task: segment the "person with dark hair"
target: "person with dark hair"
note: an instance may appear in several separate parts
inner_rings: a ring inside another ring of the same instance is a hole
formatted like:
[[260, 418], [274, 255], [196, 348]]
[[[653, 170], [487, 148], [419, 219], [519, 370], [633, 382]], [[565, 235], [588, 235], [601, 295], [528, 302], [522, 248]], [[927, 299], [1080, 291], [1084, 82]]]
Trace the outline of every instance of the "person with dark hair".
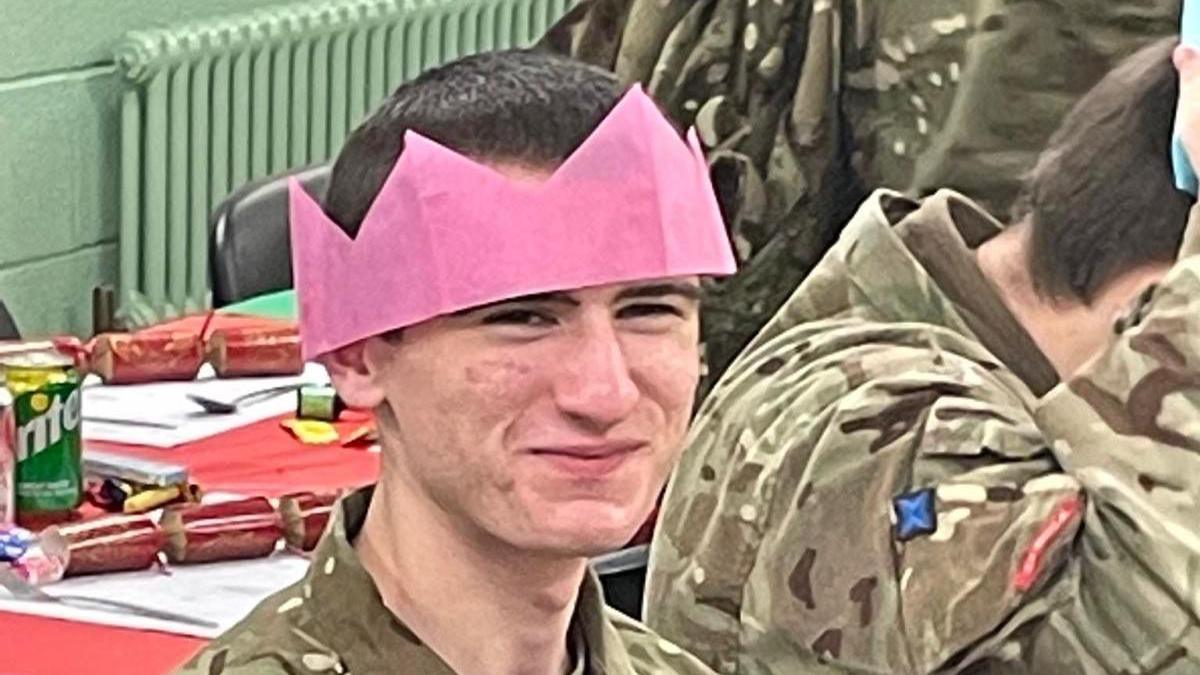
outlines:
[[[752, 675], [803, 672], [1034, 674], [1169, 673], [1200, 672], [1195, 588], [1200, 542], [1194, 535], [1198, 497], [1197, 377], [1174, 372], [1186, 362], [1194, 374], [1197, 349], [1181, 355], [1175, 342], [1132, 340], [1130, 348], [1161, 360], [1159, 376], [1138, 381], [1150, 359], [1102, 382], [1102, 393], [1125, 383], [1117, 398], [1091, 397], [1117, 433], [1152, 435], [1159, 422], [1190, 428], [1185, 452], [1134, 453], [1114, 442], [1109, 459], [1092, 447], [1072, 454], [1066, 433], [1086, 418], [1067, 405], [1039, 407], [1043, 397], [1093, 381], [1073, 378], [1130, 324], [1146, 294], [1172, 266], [1184, 234], [1191, 200], [1175, 190], [1169, 156], [1178, 86], [1171, 62], [1173, 37], [1137, 52], [1103, 79], [1071, 110], [1028, 177], [1013, 224], [1006, 228], [967, 197], [946, 189], [919, 201], [883, 189], [865, 201], [829, 253], [723, 375], [703, 405], [666, 496], [652, 548], [645, 611], [647, 624], [722, 672]], [[1188, 402], [1168, 400], [1183, 390]]]
[[304, 579], [262, 602], [246, 619], [191, 660], [184, 673], [388, 673], [485, 675], [589, 673], [613, 675], [711, 672], [694, 658], [606, 606], [588, 559], [624, 546], [648, 517], [682, 446], [699, 376], [698, 279], [734, 272], [733, 255], [695, 135], [684, 140], [638, 87], [623, 93], [612, 74], [551, 54], [510, 51], [468, 57], [429, 72], [401, 87], [349, 137], [334, 165], [324, 206], [312, 199], [297, 182], [291, 186], [291, 238], [304, 356], [322, 360], [346, 404], [375, 412], [383, 452], [379, 482], [340, 500]]
[[[1049, 636], [1044, 648], [1070, 652], [1069, 644], [1087, 642], [1097, 664], [1112, 672], [1190, 673], [1200, 671], [1200, 656], [1190, 647], [1200, 636], [1200, 599], [1193, 593], [1200, 556], [1196, 525], [1200, 518], [1200, 211], [1194, 206], [1173, 267], [1120, 323], [1113, 345], [1046, 397], [1038, 409], [1038, 420], [1053, 440], [1055, 453], [1093, 499], [1088, 516], [1107, 520], [1109, 527], [1083, 529], [1076, 547], [1101, 554], [1077, 557], [1068, 573], [1081, 581], [1078, 595], [1059, 612], [1065, 629]], [[1173, 52], [1181, 89], [1176, 118], [1182, 144], [1193, 165], [1200, 159], [1200, 51], [1182, 45]], [[1104, 641], [1068, 627], [1090, 623], [1076, 618], [1105, 613], [1118, 629], [1097, 637], [1119, 636], [1120, 640]]]

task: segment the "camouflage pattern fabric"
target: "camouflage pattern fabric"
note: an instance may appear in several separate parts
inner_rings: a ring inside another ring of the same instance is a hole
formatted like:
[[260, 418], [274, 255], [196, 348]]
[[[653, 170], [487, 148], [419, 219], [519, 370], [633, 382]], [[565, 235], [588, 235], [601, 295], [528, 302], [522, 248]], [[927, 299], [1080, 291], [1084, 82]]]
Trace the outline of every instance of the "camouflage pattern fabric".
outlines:
[[585, 0], [546, 34], [541, 45], [611, 69], [627, 82], [641, 81], [678, 123], [696, 125], [709, 152], [714, 177], [741, 263], [739, 274], [711, 285], [702, 319], [711, 379], [715, 379], [818, 261], [858, 204], [877, 186], [923, 195], [943, 186], [965, 192], [996, 214], [1007, 213], [1021, 177], [1072, 104], [1119, 61], [1154, 39], [1176, 32], [1181, 0], [625, 0]]
[[[361, 527], [373, 487], [346, 496], [335, 510], [329, 528], [316, 549], [311, 567], [303, 580], [263, 601], [248, 617], [192, 659], [180, 672], [186, 675], [227, 675], [329, 673], [428, 675], [453, 675], [454, 671], [384, 606], [374, 583], [360, 563], [350, 542]], [[576, 675], [648, 675], [668, 674], [701, 675], [712, 672], [698, 661], [630, 619], [604, 606], [599, 581], [590, 572], [581, 587], [574, 623], [578, 639]]]
[[[646, 609], [647, 624], [722, 672], [752, 675], [794, 673], [1060, 673], [1028, 661], [1026, 647], [1057, 621], [1055, 610], [1079, 597], [1077, 556], [1091, 553], [1072, 549], [1084, 505], [1080, 482], [1060, 469], [1034, 416], [1039, 399], [1012, 365], [1038, 379], [1029, 363], [1049, 367], [1014, 319], [963, 271], [977, 268], [970, 249], [999, 230], [1001, 225], [964, 197], [946, 190], [918, 203], [884, 191], [866, 201], [827, 256], [723, 376], [701, 409], [685, 455], [668, 489], [652, 550]], [[958, 243], [921, 255], [913, 244], [941, 231]], [[997, 340], [1027, 344], [1003, 362]], [[947, 259], [936, 277], [925, 267], [935, 255]]]
[[1169, 675], [1200, 672], [1200, 599], [1194, 590], [1200, 586], [1200, 350], [1200, 222], [1194, 210], [1181, 261], [1125, 322], [1115, 345], [1070, 382], [1052, 392], [1038, 412], [1038, 421], [1054, 440], [1054, 453], [1066, 471], [1079, 481], [1090, 496], [1084, 526], [1069, 568], [1076, 592], [1056, 610], [1053, 625], [1023, 646], [1051, 673], [1151, 673]]

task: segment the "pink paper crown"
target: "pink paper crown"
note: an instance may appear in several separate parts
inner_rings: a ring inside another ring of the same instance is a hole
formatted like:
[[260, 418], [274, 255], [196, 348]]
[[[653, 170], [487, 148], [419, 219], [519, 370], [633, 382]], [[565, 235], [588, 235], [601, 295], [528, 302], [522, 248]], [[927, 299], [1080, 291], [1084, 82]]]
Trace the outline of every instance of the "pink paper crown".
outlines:
[[692, 130], [685, 143], [639, 86], [628, 92], [583, 144], [544, 182], [510, 178], [412, 131], [405, 133], [405, 148], [369, 210], [355, 239], [350, 238], [294, 178], [290, 184], [291, 242], [304, 356], [311, 359], [368, 337], [464, 309], [524, 295], [640, 280], [690, 275], [725, 275], [735, 272], [735, 263], [702, 152]]

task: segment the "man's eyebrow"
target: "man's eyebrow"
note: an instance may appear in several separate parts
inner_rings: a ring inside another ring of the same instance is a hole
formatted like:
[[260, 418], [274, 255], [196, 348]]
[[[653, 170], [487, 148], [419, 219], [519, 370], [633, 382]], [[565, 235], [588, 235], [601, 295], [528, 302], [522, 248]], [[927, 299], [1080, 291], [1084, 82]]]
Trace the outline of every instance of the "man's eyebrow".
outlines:
[[698, 301], [701, 294], [699, 286], [693, 284], [668, 282], [635, 287], [622, 290], [617, 296], [617, 301], [636, 298], [648, 298], [672, 295], [680, 296], [687, 300]]
[[[627, 288], [617, 294], [616, 301], [643, 298], [650, 298], [676, 295], [688, 300], [698, 301], [700, 297], [700, 288], [693, 284], [668, 282]], [[452, 312], [451, 316], [464, 316], [503, 305], [529, 303], [555, 303], [576, 307], [581, 304], [564, 290], [526, 295], [501, 300]]]
[[565, 292], [557, 291], [553, 292], [538, 293], [509, 298], [452, 312], [450, 316], [464, 316], [499, 306], [512, 304], [529, 303], [544, 303], [548, 302], [578, 307], [580, 303]]

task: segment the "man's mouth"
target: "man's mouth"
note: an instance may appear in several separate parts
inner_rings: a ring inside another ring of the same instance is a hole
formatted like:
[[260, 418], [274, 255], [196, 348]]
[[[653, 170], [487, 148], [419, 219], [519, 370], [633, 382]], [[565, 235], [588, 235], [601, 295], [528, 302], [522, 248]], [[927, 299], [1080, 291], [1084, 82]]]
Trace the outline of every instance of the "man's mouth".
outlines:
[[647, 444], [639, 442], [611, 442], [613, 443], [561, 445], [531, 449], [530, 454], [544, 460], [556, 470], [582, 478], [599, 478], [614, 471], [621, 466], [631, 457]]

